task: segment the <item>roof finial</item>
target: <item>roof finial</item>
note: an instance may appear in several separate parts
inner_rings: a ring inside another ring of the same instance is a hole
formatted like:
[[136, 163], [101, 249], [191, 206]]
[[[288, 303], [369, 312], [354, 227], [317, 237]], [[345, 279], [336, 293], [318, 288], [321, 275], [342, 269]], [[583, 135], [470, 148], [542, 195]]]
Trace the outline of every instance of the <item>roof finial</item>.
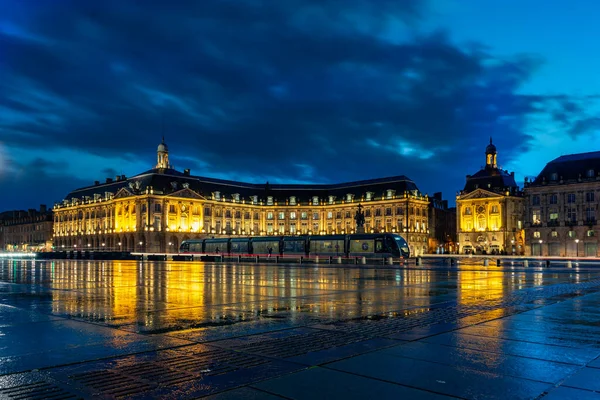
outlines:
[[490, 144], [492, 144], [492, 136], [490, 136]]

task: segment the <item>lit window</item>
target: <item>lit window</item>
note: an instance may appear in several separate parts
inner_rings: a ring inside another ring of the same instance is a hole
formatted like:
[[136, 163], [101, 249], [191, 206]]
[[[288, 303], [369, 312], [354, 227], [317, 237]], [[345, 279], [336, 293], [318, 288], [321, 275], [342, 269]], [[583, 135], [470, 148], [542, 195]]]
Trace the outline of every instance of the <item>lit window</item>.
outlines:
[[319, 200], [318, 196], [313, 196], [313, 202], [312, 200], [313, 205], [317, 205], [319, 204]]
[[213, 198], [216, 200], [219, 200], [221, 198], [220, 193], [219, 191], [215, 191], [213, 194]]
[[290, 212], [290, 219], [296, 219], [296, 212]]
[[267, 205], [273, 205], [273, 196], [268, 196], [267, 199]]
[[278, 219], [281, 220], [285, 219], [285, 213], [283, 212], [279, 212]]
[[289, 200], [289, 204], [292, 205], [296, 205], [296, 198], [295, 196], [291, 196]]
[[268, 212], [267, 214], [267, 218], [268, 220], [272, 220], [273, 218], [273, 212]]
[[587, 236], [590, 237], [596, 236], [595, 235], [595, 234], [594, 230], [588, 230], [587, 232]]
[[327, 213], [327, 217], [328, 219], [332, 219], [333, 217], [333, 212], [330, 211]]
[[329, 204], [333, 204], [335, 200], [335, 196], [330, 195], [329, 197], [328, 195], [328, 200]]
[[318, 220], [320, 217], [319, 218], [319, 214], [318, 212], [314, 212], [313, 214], [313, 218], [314, 220]]
[[569, 238], [573, 238], [576, 237], [576, 232], [574, 231], [569, 231], [568, 234]]
[[533, 234], [533, 237], [536, 238], [540, 238], [541, 236], [539, 231], [535, 231]]
[[552, 237], [558, 237], [558, 232], [554, 231], [552, 231], [551, 234]]

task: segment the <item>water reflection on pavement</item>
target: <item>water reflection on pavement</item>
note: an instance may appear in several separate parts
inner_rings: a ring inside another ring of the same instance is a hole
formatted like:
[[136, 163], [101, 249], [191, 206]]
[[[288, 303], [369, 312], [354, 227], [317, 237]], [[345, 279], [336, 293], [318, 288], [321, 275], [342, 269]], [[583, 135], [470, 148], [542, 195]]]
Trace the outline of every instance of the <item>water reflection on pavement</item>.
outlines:
[[[377, 386], [383, 395], [417, 397], [510, 398], [567, 395], [596, 395], [593, 388], [580, 383], [573, 376], [600, 372], [600, 362], [594, 361], [600, 353], [599, 311], [593, 305], [600, 287], [600, 269], [486, 267], [471, 265], [448, 267], [437, 265], [390, 267], [324, 266], [288, 264], [223, 264], [187, 262], [1, 260], [0, 267], [0, 391], [10, 387], [14, 394], [36, 382], [45, 382], [52, 390], [84, 396], [97, 392], [109, 397], [152, 397], [176, 394], [181, 398], [220, 393], [221, 398], [260, 395], [266, 398], [314, 396], [314, 387], [304, 387], [302, 382], [338, 382], [354, 389], [348, 394], [365, 392], [362, 384]], [[131, 370], [147, 364], [179, 378], [163, 382]], [[430, 371], [436, 371], [441, 378], [433, 381], [454, 380], [453, 386], [431, 382]], [[551, 386], [567, 378], [574, 382], [570, 388]], [[116, 382], [129, 382], [125, 392], [114, 392]], [[99, 372], [110, 385], [97, 386]], [[341, 394], [324, 388], [321, 393], [333, 397]], [[317, 365], [317, 372], [305, 369]], [[190, 363], [175, 362], [183, 357]]]

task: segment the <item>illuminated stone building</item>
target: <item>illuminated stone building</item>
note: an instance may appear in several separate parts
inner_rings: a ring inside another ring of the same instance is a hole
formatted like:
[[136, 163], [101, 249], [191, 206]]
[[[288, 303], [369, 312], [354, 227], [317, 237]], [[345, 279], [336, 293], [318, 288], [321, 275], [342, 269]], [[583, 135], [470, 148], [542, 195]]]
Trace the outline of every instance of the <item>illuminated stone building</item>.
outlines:
[[17, 252], [29, 252], [52, 251], [53, 221], [52, 213], [45, 205], [41, 205], [40, 210], [30, 209], [26, 211], [19, 210], [3, 212], [0, 216], [0, 237], [1, 251]]
[[523, 225], [524, 205], [523, 194], [515, 183], [514, 174], [497, 167], [497, 150], [490, 137], [490, 142], [485, 151], [486, 159], [485, 167], [473, 175], [467, 175], [466, 184], [464, 188], [457, 197], [457, 220], [458, 244], [461, 253], [510, 254], [522, 254], [525, 249]]
[[422, 194], [412, 180], [403, 176], [337, 184], [256, 184], [193, 176], [188, 169], [181, 172], [173, 168], [169, 162], [168, 148], [164, 141], [157, 148], [157, 163], [155, 168], [129, 178], [122, 176], [72, 191], [62, 202], [54, 207], [54, 222], [55, 244], [58, 250], [111, 250], [157, 252], [176, 252], [182, 240], [194, 237], [216, 236], [353, 233], [356, 227], [354, 218], [359, 203], [364, 207], [366, 232], [399, 232], [406, 238], [414, 255], [426, 252], [428, 243], [428, 197]]
[[600, 151], [562, 156], [557, 158], [548, 163], [537, 177], [531, 181], [525, 180], [526, 223], [527, 253], [531, 255], [581, 257], [598, 257], [598, 200], [600, 196]]

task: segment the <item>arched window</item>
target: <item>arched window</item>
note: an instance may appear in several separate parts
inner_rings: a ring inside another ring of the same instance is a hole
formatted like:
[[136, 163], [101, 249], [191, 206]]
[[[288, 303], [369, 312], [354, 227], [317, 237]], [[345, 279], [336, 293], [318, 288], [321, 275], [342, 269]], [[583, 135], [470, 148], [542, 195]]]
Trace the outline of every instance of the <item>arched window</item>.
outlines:
[[481, 215], [478, 218], [478, 226], [480, 230], [485, 230], [486, 228], [486, 220], [485, 216]]

